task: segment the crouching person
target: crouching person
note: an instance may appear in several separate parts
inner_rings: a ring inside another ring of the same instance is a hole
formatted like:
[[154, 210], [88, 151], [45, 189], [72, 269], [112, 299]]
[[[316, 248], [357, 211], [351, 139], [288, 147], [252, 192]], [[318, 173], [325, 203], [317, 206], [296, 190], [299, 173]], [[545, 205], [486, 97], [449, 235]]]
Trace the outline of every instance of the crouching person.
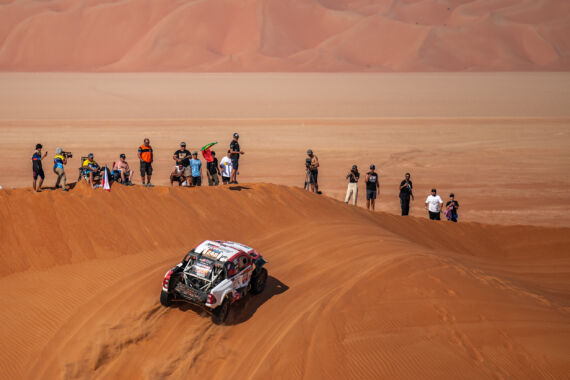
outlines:
[[186, 186], [186, 181], [187, 179], [185, 175], [185, 168], [183, 164], [179, 164], [177, 165], [176, 165], [171, 173], [170, 178], [170, 183], [172, 187], [175, 180], [179, 183], [179, 186]]

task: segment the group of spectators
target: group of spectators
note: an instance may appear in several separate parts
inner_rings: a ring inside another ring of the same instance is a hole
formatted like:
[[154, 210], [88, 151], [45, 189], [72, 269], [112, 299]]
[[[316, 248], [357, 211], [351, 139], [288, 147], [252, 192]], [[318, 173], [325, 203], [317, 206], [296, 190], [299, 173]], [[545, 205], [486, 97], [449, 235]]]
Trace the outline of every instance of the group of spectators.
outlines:
[[[207, 151], [209, 155], [207, 160], [206, 173], [209, 186], [219, 186], [221, 175], [223, 184], [238, 184], [237, 179], [240, 156], [244, 154], [239, 145], [239, 133], [234, 133], [227, 155], [219, 163], [214, 151]], [[134, 172], [130, 167], [125, 153], [121, 153], [118, 160], [114, 162], [111, 170], [101, 166], [95, 161], [94, 153], [89, 153], [82, 161], [80, 169], [80, 179], [84, 178], [93, 188], [99, 186], [105, 170], [109, 170], [110, 179], [129, 186], [133, 185]], [[170, 182], [172, 186], [175, 182], [184, 186], [202, 186], [202, 164], [197, 151], [191, 153], [186, 148], [186, 142], [180, 142], [180, 148], [173, 155], [175, 166], [170, 175]], [[149, 138], [145, 138], [142, 145], [138, 147], [138, 156], [140, 163], [141, 184], [145, 187], [154, 187], [151, 181], [153, 172], [154, 153]], [[42, 187], [45, 177], [42, 162], [47, 156], [48, 152], [42, 153], [43, 145], [38, 143], [32, 156], [33, 182], [33, 190], [38, 192], [42, 191]], [[73, 154], [64, 151], [58, 146], [54, 159], [53, 170], [57, 177], [55, 188], [61, 187], [62, 191], [67, 191], [66, 182], [65, 166]]]

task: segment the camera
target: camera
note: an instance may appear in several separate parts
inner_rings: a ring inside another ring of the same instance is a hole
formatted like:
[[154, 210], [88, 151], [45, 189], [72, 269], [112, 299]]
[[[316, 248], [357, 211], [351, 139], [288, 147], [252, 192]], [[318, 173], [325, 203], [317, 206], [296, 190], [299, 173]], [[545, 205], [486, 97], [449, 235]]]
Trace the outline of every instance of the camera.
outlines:
[[306, 158], [305, 163], [306, 168], [309, 169], [311, 166], [311, 158]]
[[67, 152], [63, 151], [62, 154], [65, 158], [72, 158], [73, 156], [71, 152]]

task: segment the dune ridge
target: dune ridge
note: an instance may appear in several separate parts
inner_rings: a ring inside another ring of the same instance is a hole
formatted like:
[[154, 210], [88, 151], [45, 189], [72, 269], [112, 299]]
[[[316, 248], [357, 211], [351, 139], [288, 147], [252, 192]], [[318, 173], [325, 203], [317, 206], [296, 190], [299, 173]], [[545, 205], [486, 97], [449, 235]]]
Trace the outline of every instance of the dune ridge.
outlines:
[[[160, 187], [150, 189], [114, 187], [110, 193], [94, 191], [81, 183], [68, 194], [50, 191], [34, 195], [28, 188], [0, 192], [1, 219], [11, 222], [0, 224], [2, 325], [0, 337], [5, 347], [0, 354], [1, 378], [185, 377], [222, 378], [239, 373], [241, 377], [414, 378], [508, 378], [564, 377], [568, 372], [570, 301], [568, 286], [570, 263], [566, 254], [570, 245], [568, 228], [438, 223], [345, 207], [341, 202], [291, 187], [263, 184], [246, 184], [234, 187], [187, 189]], [[166, 309], [157, 303], [162, 276], [189, 248], [206, 238], [223, 238], [251, 244], [265, 255], [270, 276], [266, 292], [235, 307], [228, 326], [213, 326], [205, 313], [185, 305]], [[42, 251], [33, 250], [41, 242]]]
[[104, 71], [108, 72], [183, 71], [214, 72], [302, 71], [564, 71], [570, 68], [570, 48], [566, 37], [570, 32], [570, 3], [563, 1], [500, 0], [491, 2], [482, 0], [463, 1], [458, 4], [433, 0], [407, 1], [372, 0], [368, 1], [305, 0], [299, 1], [255, 0], [236, 2], [225, 0], [190, 1], [160, 0], [87, 1], [52, 0], [39, 2], [7, 1], [0, 2], [0, 71]]

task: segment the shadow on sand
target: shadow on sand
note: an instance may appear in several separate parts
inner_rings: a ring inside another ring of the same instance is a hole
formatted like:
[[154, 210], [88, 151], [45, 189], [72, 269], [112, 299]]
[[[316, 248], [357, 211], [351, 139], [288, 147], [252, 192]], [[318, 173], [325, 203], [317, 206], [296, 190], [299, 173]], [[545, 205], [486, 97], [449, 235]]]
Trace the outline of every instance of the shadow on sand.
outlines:
[[244, 186], [239, 185], [237, 186], [230, 186], [229, 189], [233, 191], [249, 190], [251, 188]]
[[[225, 325], [236, 325], [245, 322], [250, 319], [261, 306], [270, 299], [287, 291], [289, 287], [274, 277], [268, 275], [266, 286], [262, 293], [255, 295], [249, 294], [243, 299], [233, 303]], [[203, 308], [184, 302], [177, 301], [171, 306], [184, 312], [191, 311], [196, 313], [204, 318], [210, 318], [211, 314]]]

